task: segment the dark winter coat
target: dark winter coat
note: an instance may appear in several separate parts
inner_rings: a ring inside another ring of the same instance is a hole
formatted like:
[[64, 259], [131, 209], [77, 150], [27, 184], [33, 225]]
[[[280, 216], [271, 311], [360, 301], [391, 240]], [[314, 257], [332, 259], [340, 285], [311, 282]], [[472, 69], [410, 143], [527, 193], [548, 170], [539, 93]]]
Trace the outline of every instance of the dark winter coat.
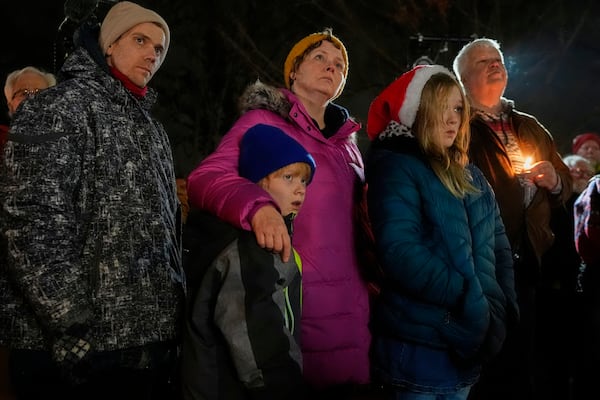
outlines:
[[[563, 186], [561, 193], [553, 196], [548, 190], [537, 190], [530, 205], [525, 209], [523, 202], [523, 188], [513, 170], [510, 159], [501, 140], [487, 124], [476, 113], [471, 123], [471, 141], [469, 151], [469, 158], [484, 174], [494, 190], [511, 246], [514, 252], [519, 253], [525, 240], [529, 241], [539, 265], [543, 253], [550, 248], [554, 239], [550, 226], [551, 208], [564, 205], [572, 194], [572, 180], [567, 166], [563, 163], [550, 133], [532, 116], [510, 108], [509, 114], [515, 136], [524, 155], [531, 156], [534, 161], [546, 160], [551, 162], [560, 178]], [[526, 271], [529, 277], [539, 277], [539, 270]]]
[[[94, 59], [86, 49], [80, 47], [69, 56], [60, 72], [61, 82], [26, 102], [14, 116], [0, 174], [0, 230], [7, 240], [8, 262], [0, 274], [0, 336], [2, 343], [14, 348], [44, 349], [49, 339], [76, 326], [87, 331], [94, 350], [113, 350], [172, 340], [176, 337], [183, 291], [177, 217], [178, 204], [170, 145], [164, 128], [149, 115], [157, 95], [151, 90], [143, 99], [137, 99], [116, 79], [111, 76], [103, 58]], [[97, 47], [91, 54], [101, 54]]]
[[193, 210], [187, 219], [184, 236], [184, 267], [188, 275], [188, 300], [183, 335], [182, 366], [182, 394], [186, 400], [269, 399], [300, 399], [303, 394], [302, 357], [300, 349], [301, 265], [297, 254], [284, 264], [279, 256], [261, 248], [252, 232], [238, 229], [208, 213]]

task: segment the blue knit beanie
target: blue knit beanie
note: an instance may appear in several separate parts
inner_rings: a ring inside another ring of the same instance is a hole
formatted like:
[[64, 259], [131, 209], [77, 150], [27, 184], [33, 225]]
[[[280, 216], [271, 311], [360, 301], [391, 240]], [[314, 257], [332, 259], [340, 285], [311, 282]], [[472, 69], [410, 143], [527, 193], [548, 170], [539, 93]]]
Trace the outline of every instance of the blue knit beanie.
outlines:
[[315, 161], [310, 153], [294, 139], [286, 134], [280, 129], [273, 126], [262, 124], [258, 124], [249, 129], [242, 138], [240, 145], [239, 168], [238, 168], [240, 176], [244, 177], [256, 183], [257, 182], [271, 173], [290, 164], [301, 162], [308, 164], [310, 166], [311, 172], [308, 183], [312, 181], [316, 167]]

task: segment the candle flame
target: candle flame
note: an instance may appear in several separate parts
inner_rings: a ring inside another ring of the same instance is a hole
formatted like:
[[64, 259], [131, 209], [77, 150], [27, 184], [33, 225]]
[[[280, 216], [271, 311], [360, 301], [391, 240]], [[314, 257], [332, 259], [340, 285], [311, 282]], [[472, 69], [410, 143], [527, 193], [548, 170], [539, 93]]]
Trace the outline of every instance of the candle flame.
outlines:
[[532, 166], [533, 160], [534, 159], [530, 156], [526, 157], [523, 165], [523, 169], [526, 171], [530, 170]]

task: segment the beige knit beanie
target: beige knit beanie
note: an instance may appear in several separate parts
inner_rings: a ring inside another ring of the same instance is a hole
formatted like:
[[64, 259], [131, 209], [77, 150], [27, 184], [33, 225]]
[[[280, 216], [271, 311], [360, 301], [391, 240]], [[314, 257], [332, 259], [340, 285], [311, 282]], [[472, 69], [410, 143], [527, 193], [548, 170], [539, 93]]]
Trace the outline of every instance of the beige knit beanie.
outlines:
[[121, 35], [133, 27], [141, 23], [150, 22], [159, 23], [165, 34], [165, 47], [163, 57], [163, 61], [168, 50], [170, 41], [170, 31], [166, 22], [160, 15], [155, 12], [128, 1], [122, 1], [115, 4], [108, 12], [102, 23], [99, 38], [99, 43], [104, 55], [106, 53], [110, 45], [117, 41]]

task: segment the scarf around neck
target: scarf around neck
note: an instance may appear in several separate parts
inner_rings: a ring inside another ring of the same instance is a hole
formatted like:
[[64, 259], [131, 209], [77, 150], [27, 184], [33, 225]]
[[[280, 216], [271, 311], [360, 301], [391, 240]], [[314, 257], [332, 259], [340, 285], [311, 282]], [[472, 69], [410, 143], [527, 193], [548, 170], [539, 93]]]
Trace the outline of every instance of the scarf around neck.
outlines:
[[146, 96], [148, 90], [147, 86], [141, 88], [133, 83], [130, 79], [114, 67], [110, 67], [111, 74], [117, 79], [122, 82], [126, 89], [130, 91], [136, 98], [140, 99]]

